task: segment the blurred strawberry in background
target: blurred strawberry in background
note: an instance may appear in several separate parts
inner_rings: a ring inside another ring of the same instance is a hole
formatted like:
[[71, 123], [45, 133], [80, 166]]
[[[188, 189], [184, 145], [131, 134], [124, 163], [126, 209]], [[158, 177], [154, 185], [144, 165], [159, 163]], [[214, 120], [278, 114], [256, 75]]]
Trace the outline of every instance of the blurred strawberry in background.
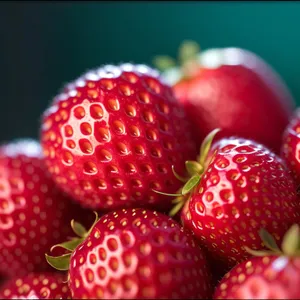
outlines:
[[193, 123], [194, 135], [199, 145], [206, 135], [215, 128], [222, 128], [222, 133], [217, 138], [226, 137], [233, 135], [252, 139], [269, 147], [272, 151], [279, 153], [281, 137], [295, 106], [294, 100], [282, 79], [268, 64], [255, 54], [247, 50], [236, 48], [219, 48], [211, 49], [201, 52], [199, 47], [195, 42], [187, 41], [182, 43], [179, 52], [179, 66], [176, 66], [176, 62], [168, 56], [157, 56], [154, 60], [154, 65], [163, 71], [163, 76], [166, 81], [171, 84], [178, 99], [185, 108], [189, 118]]

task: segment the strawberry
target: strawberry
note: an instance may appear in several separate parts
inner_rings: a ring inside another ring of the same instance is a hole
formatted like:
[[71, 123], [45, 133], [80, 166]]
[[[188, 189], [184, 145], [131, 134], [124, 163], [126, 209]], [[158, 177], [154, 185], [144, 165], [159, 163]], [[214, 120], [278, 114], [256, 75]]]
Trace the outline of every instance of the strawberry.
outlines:
[[281, 149], [281, 155], [284, 160], [291, 171], [294, 178], [298, 185], [300, 182], [300, 127], [300, 109], [297, 109], [294, 113], [293, 117], [291, 119], [289, 124], [285, 130], [283, 137], [283, 141]]
[[0, 293], [0, 298], [3, 299], [71, 299], [71, 295], [67, 284], [64, 276], [60, 274], [42, 273], [31, 273], [27, 275], [20, 277], [14, 277], [6, 282], [1, 286]]
[[158, 299], [164, 298], [169, 299], [203, 299], [212, 297], [209, 272], [204, 254], [191, 235], [187, 232], [174, 220], [163, 214], [139, 208], [135, 209], [130, 208], [108, 213], [94, 223], [91, 229], [87, 232], [80, 230], [78, 224], [74, 224], [75, 231], [82, 237], [63, 244], [57, 245], [70, 250], [70, 253], [60, 257], [46, 256], [49, 263], [54, 267], [60, 270], [69, 270], [69, 286], [73, 298], [80, 299], [84, 298], [111, 299], [143, 299], [147, 298]]
[[171, 88], [161, 82], [156, 72], [143, 65], [124, 64], [119, 66], [106, 66], [98, 70], [89, 72], [73, 83], [66, 86], [63, 93], [56, 97], [48, 110], [44, 113], [41, 132], [41, 141], [45, 156], [45, 162], [57, 185], [85, 207], [96, 209], [110, 210], [120, 208], [138, 206], [156, 207], [161, 210], [171, 205], [168, 197], [154, 193], [152, 189], [174, 192], [180, 187], [180, 181], [170, 178], [172, 163], [181, 171], [184, 167], [184, 161], [195, 156], [195, 148], [189, 133], [189, 124], [183, 111], [177, 103], [172, 93]]
[[78, 214], [78, 207], [56, 188], [54, 183], [47, 173], [43, 162], [41, 149], [38, 143], [33, 140], [29, 139], [27, 140], [20, 140], [9, 143], [0, 147], [0, 272], [12, 276], [21, 276], [33, 271], [42, 271], [50, 268], [43, 256], [49, 247], [63, 238], [67, 238], [68, 234], [71, 233], [69, 226], [71, 219], [68, 214]]
[[216, 128], [221, 128], [222, 132], [218, 137], [229, 137], [233, 135], [250, 139], [263, 144], [278, 154], [281, 142], [281, 137], [295, 106], [295, 102], [282, 79], [265, 61], [252, 52], [238, 48], [231, 48], [209, 49], [201, 53], [197, 45], [193, 42], [185, 42], [180, 48], [179, 56], [182, 66], [177, 68], [174, 61], [167, 57], [157, 57], [154, 64], [165, 70], [162, 75], [166, 82], [172, 84], [175, 95], [184, 107], [193, 125], [194, 135], [199, 145], [209, 132]]
[[247, 258], [249, 254], [245, 251], [244, 245], [258, 250], [262, 245], [257, 232], [262, 226], [275, 235], [277, 240], [281, 240], [286, 230], [291, 224], [299, 222], [299, 200], [296, 194], [296, 187], [288, 170], [281, 159], [264, 146], [253, 141], [241, 138], [224, 138], [218, 141], [211, 147], [213, 137], [217, 134], [217, 129], [207, 136], [202, 146], [202, 153], [197, 162], [186, 162], [191, 177], [185, 184], [177, 195], [176, 205], [170, 214], [174, 214], [184, 204], [188, 203], [188, 209], [182, 210], [182, 220], [187, 227], [192, 230], [213, 257], [231, 266]]
[[289, 229], [284, 238], [282, 245], [282, 250], [279, 249], [274, 239], [266, 231], [264, 234], [267, 238], [267, 245], [271, 251], [249, 251], [257, 257], [253, 257], [243, 262], [228, 272], [215, 290], [214, 299], [298, 299], [300, 294], [300, 265], [299, 248], [300, 242], [299, 229], [298, 225], [294, 225]]

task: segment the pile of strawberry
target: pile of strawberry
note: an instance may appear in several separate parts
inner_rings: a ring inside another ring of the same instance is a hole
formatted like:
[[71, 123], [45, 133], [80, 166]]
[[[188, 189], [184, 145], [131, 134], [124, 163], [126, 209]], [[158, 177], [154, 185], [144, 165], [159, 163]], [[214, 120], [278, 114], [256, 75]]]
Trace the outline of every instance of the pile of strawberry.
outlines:
[[11, 299], [67, 299], [212, 299], [294, 299], [300, 297], [300, 201], [299, 197], [300, 171], [300, 111], [296, 111], [294, 101], [282, 80], [264, 61], [251, 52], [239, 48], [211, 49], [201, 53], [194, 43], [188, 42], [181, 47], [178, 67], [170, 57], [158, 57], [155, 61], [161, 73], [145, 65], [123, 64], [117, 66], [109, 65], [88, 72], [65, 86], [42, 115], [39, 141], [24, 139], [3, 143], [0, 149], [0, 270], [3, 280], [0, 290], [0, 297]]

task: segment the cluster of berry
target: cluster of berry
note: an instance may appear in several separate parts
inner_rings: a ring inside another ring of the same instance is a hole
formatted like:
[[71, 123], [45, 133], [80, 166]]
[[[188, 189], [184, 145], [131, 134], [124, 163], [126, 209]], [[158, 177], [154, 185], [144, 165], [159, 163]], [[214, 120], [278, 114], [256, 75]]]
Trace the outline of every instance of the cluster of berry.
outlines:
[[181, 48], [182, 66], [177, 68], [168, 57], [159, 58], [155, 61], [168, 69], [160, 73], [145, 65], [122, 64], [118, 66], [108, 65], [89, 71], [73, 82], [66, 85], [43, 114], [39, 141], [24, 139], [3, 144], [0, 149], [0, 271], [4, 279], [0, 292], [0, 298], [147, 299], [158, 299], [254, 299], [297, 298], [300, 294], [300, 202], [297, 190], [300, 179], [300, 113], [296, 111], [294, 101], [279, 76], [264, 62], [254, 54], [242, 49], [215, 49], [199, 54], [191, 44], [186, 44]]

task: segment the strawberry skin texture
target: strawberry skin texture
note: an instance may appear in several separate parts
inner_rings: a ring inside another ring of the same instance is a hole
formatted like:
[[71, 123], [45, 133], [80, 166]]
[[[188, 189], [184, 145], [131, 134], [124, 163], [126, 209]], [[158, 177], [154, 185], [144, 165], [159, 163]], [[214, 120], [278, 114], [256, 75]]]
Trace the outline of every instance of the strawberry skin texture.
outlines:
[[101, 209], [108, 210], [126, 207], [142, 206], [153, 207], [160, 209], [170, 208], [172, 198], [155, 193], [153, 189], [169, 193], [175, 193], [180, 186], [180, 182], [174, 178], [171, 167], [173, 163], [179, 172], [184, 170], [184, 161], [196, 157], [196, 148], [191, 138], [189, 124], [183, 111], [175, 101], [171, 88], [161, 83], [155, 72], [145, 66], [125, 64], [120, 66], [108, 66], [89, 72], [73, 83], [65, 87], [64, 93], [56, 97], [50, 109], [45, 112], [41, 132], [41, 141], [44, 151], [46, 164], [56, 183], [83, 206], [94, 209]]
[[[251, 52], [241, 49], [230, 49], [226, 48], [209, 50], [199, 56], [199, 69], [192, 77], [179, 80], [173, 87], [175, 95], [184, 107], [193, 125], [194, 135], [199, 144], [209, 132], [216, 128], [221, 128], [222, 132], [218, 137], [238, 136], [251, 139], [263, 144], [278, 154], [280, 149], [282, 133], [287, 125], [295, 105], [294, 101], [283, 82], [276, 73], [257, 56]], [[214, 60], [218, 62], [215, 66], [211, 64]]]
[[191, 235], [183, 230], [178, 223], [167, 216], [153, 211], [141, 209], [124, 209], [115, 212], [111, 212], [102, 217], [97, 223], [86, 240], [76, 248], [71, 257], [69, 273], [69, 286], [73, 298], [124, 299], [143, 299], [147, 298], [158, 299], [162, 298], [169, 299], [173, 298], [182, 299], [201, 299], [210, 298], [212, 294], [209, 271], [203, 253]]
[[234, 268], [226, 274], [215, 291], [213, 299], [299, 299], [300, 291], [300, 258], [298, 257], [293, 258], [284, 256], [276, 257], [267, 256], [263, 257], [255, 257], [245, 261]]
[[202, 243], [216, 259], [220, 259], [232, 266], [248, 257], [248, 253], [244, 250], [243, 245], [253, 249], [261, 249], [262, 245], [258, 232], [261, 228], [265, 228], [280, 241], [288, 227], [295, 223], [299, 223], [299, 200], [296, 194], [296, 187], [293, 180], [286, 167], [280, 158], [263, 146], [252, 141], [240, 138], [224, 138], [214, 144], [213, 149], [218, 150], [203, 176], [201, 181], [192, 194], [189, 203], [189, 209], [183, 212], [182, 220], [188, 220], [187, 225], [195, 234]]
[[0, 272], [7, 275], [14, 276], [22, 276], [33, 271], [41, 271], [51, 269], [45, 259], [44, 255], [52, 245], [72, 235], [70, 224], [71, 219], [76, 216], [78, 207], [57, 189], [54, 183], [47, 172], [42, 159], [42, 151], [39, 145], [36, 141], [27, 139], [9, 143], [0, 147]]
[[300, 109], [297, 109], [291, 119], [289, 124], [286, 129], [283, 135], [283, 141], [281, 151], [281, 155], [284, 160], [291, 171], [294, 178], [297, 184], [300, 184], [300, 134], [299, 136], [300, 130]]
[[19, 277], [14, 277], [5, 282], [1, 287], [0, 292], [0, 298], [3, 299], [71, 299], [71, 294], [69, 290], [68, 286], [66, 282], [66, 276], [59, 274], [52, 274], [47, 272], [45, 273], [31, 273], [25, 276]]

